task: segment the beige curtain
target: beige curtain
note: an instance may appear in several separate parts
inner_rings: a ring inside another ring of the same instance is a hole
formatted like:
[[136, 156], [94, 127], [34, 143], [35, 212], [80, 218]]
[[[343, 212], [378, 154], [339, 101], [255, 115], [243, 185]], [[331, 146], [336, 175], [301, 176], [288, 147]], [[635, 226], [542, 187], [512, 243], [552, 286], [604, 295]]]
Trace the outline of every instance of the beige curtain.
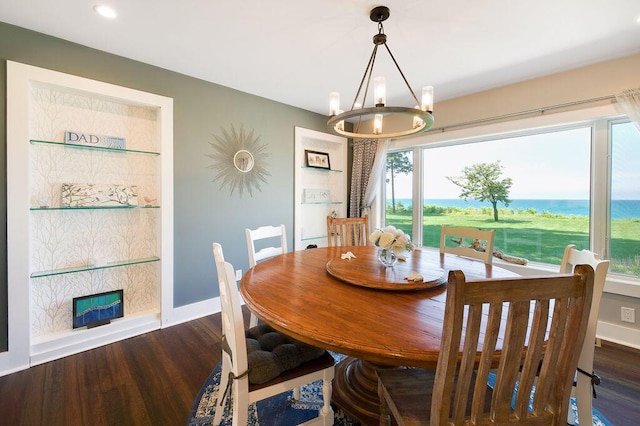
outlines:
[[369, 139], [354, 140], [353, 147], [353, 160], [350, 203], [349, 213], [350, 217], [361, 217], [365, 215], [370, 215], [370, 208], [376, 196], [380, 181], [384, 174], [386, 162], [386, 157], [389, 143], [389, 139], [381, 139], [377, 140]]
[[353, 141], [353, 155], [349, 213], [349, 217], [361, 217], [364, 204], [364, 199], [370, 176], [378, 144], [377, 140], [367, 139], [358, 139]]
[[626, 90], [616, 96], [617, 102], [622, 112], [625, 113], [638, 129], [640, 132], [640, 88]]

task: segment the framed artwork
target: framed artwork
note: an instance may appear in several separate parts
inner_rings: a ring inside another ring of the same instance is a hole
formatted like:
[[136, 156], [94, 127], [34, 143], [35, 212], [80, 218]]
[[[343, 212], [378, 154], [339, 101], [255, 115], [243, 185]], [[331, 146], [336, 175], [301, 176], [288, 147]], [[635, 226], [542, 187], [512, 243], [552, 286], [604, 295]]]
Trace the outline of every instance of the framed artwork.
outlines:
[[137, 185], [128, 186], [113, 184], [68, 183], [63, 183], [61, 189], [62, 200], [60, 204], [64, 207], [79, 207], [96, 206], [100, 207], [111, 206], [138, 206]]
[[331, 197], [329, 189], [304, 189], [304, 203], [326, 203], [331, 202]]
[[79, 297], [74, 297], [72, 301], [73, 311], [73, 329], [86, 326], [91, 329], [96, 326], [108, 324], [113, 319], [121, 318], [124, 316], [123, 301], [123, 289]]
[[329, 154], [327, 153], [309, 150], [305, 150], [305, 160], [308, 167], [320, 168], [325, 169], [330, 169], [330, 161]]

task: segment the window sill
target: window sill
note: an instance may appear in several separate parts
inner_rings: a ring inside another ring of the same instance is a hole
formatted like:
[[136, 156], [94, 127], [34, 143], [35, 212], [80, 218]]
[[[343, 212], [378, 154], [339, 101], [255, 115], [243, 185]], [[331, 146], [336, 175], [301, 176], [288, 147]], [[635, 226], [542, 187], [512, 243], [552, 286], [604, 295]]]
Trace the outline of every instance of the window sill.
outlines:
[[[614, 294], [630, 297], [640, 298], [640, 280], [636, 278], [613, 273], [610, 272], [607, 276], [604, 292]], [[494, 259], [493, 264], [520, 274], [524, 276], [531, 275], [551, 273], [557, 273], [559, 270], [559, 266], [532, 262], [526, 265], [518, 265], [509, 263], [498, 259]]]

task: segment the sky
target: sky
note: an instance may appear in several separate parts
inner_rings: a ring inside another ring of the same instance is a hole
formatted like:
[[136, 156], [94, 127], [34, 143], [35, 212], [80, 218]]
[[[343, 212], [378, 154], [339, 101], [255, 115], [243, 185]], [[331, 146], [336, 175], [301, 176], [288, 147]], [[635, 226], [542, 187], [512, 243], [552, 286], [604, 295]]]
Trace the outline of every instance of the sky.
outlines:
[[[590, 128], [579, 128], [564, 131], [484, 142], [429, 149], [425, 150], [424, 186], [426, 199], [443, 199], [459, 198], [460, 188], [447, 180], [444, 176], [462, 176], [463, 168], [478, 163], [500, 161], [503, 166], [503, 177], [512, 177], [513, 183], [510, 192], [510, 199], [589, 199], [590, 181]], [[614, 134], [615, 148], [613, 153], [614, 169], [620, 171], [613, 176], [612, 199], [640, 199], [640, 132], [629, 122], [628, 124], [618, 125]], [[411, 176], [397, 175], [395, 188], [396, 198], [411, 198]], [[623, 160], [629, 168], [622, 170], [619, 166]], [[387, 188], [388, 199], [391, 191]]]

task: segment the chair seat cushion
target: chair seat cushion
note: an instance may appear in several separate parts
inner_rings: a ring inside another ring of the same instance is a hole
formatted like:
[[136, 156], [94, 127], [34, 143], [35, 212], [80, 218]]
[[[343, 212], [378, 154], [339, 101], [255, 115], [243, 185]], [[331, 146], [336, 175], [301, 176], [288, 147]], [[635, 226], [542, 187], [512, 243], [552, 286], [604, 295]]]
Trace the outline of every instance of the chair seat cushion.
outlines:
[[248, 379], [250, 383], [257, 384], [264, 383], [275, 378], [285, 371], [292, 369], [304, 363], [320, 357], [324, 354], [325, 350], [295, 340], [274, 330], [266, 324], [261, 324], [245, 331], [247, 351], [248, 369], [249, 367]]

